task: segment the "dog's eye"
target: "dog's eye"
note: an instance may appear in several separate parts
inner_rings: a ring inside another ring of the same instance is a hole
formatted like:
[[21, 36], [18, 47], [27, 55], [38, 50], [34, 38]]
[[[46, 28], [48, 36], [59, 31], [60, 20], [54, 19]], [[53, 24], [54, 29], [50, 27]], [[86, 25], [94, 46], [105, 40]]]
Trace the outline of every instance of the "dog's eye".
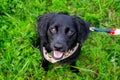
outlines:
[[57, 28], [51, 28], [50, 30], [53, 34], [57, 32], [56, 29]]
[[74, 33], [74, 31], [72, 30], [69, 29], [71, 28], [66, 28], [65, 32], [68, 36], [72, 36]]
[[73, 31], [69, 30], [68, 33], [69, 36], [71, 36], [75, 33]]

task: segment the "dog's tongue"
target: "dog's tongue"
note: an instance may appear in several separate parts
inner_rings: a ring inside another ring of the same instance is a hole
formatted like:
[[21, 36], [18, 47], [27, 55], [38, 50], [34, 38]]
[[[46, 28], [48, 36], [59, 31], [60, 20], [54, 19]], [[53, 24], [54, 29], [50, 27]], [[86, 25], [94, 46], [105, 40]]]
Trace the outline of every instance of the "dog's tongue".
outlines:
[[61, 58], [63, 54], [63, 52], [58, 51], [54, 51], [54, 57], [57, 58]]

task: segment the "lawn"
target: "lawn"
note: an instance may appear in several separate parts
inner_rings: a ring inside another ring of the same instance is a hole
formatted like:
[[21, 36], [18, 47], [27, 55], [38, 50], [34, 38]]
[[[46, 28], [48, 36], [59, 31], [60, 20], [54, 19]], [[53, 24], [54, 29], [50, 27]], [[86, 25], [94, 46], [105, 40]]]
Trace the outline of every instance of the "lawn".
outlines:
[[120, 29], [120, 0], [0, 0], [0, 80], [120, 80], [120, 36], [114, 36], [104, 33], [91, 32], [87, 41], [83, 44], [82, 51], [80, 58], [77, 62], [76, 68], [78, 68], [80, 72], [79, 75], [73, 73], [68, 69], [69, 65], [61, 65], [63, 66], [52, 65], [50, 70], [46, 73], [41, 67], [41, 61], [42, 59], [40, 55], [39, 49], [34, 47], [32, 44], [36, 39], [37, 38], [36, 27], [36, 18], [40, 15], [47, 13], [54, 12], [67, 12], [71, 15], [76, 15], [91, 23], [91, 25], [97, 27], [102, 28], [106, 28], [111, 29], [115, 27]]

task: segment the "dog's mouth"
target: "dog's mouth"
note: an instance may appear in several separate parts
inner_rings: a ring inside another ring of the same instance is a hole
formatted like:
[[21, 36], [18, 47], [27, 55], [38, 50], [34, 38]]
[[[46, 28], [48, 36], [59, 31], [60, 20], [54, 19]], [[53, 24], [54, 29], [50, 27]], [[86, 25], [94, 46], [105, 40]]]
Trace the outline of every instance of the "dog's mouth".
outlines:
[[[44, 46], [43, 48], [43, 55], [45, 59], [52, 63], [55, 63], [62, 60], [67, 58], [73, 54], [77, 49], [79, 45], [79, 43], [77, 43], [75, 47], [71, 50], [69, 50], [66, 52], [55, 51], [55, 50], [50, 53], [48, 53], [46, 49], [45, 48]], [[52, 55], [52, 53], [53, 53], [53, 54]]]
[[62, 58], [64, 54], [64, 52], [57, 51], [53, 51], [53, 58], [57, 59], [58, 60]]

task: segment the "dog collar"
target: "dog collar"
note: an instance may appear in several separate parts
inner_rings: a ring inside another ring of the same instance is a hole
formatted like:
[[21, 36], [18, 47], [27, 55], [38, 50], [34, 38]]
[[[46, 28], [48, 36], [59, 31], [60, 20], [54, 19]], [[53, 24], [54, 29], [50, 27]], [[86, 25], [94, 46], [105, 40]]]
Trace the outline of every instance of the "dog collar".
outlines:
[[46, 60], [52, 63], [55, 63], [62, 60], [67, 58], [73, 54], [77, 49], [79, 47], [79, 43], [77, 43], [75, 47], [71, 50], [67, 50], [69, 51], [65, 53], [61, 59], [57, 60], [52, 57], [47, 51], [45, 48], [44, 46], [43, 48], [43, 55]]

